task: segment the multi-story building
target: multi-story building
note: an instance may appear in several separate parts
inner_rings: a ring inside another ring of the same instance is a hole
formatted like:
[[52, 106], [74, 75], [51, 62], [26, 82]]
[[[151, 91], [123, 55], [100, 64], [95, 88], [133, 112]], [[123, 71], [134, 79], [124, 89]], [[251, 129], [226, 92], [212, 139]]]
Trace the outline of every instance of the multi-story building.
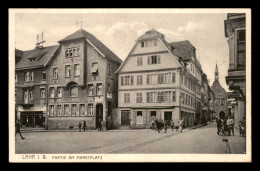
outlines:
[[138, 38], [135, 44], [125, 60], [117, 71], [119, 77], [118, 100], [119, 98], [117, 121], [119, 125], [134, 128], [150, 128], [153, 118], [160, 118], [163, 120], [173, 120], [176, 124], [180, 118], [184, 118], [186, 127], [195, 123], [195, 116], [196, 100], [200, 98], [200, 89], [201, 71], [198, 67], [198, 62], [196, 59], [195, 47], [188, 41], [174, 42], [170, 43], [166, 42], [164, 35], [153, 29], [148, 31], [143, 35]]
[[230, 13], [228, 14], [227, 15], [227, 20], [224, 21], [225, 26], [225, 37], [228, 38], [229, 54], [229, 64], [228, 75], [226, 78], [226, 82], [229, 87], [230, 90], [235, 90], [239, 92], [240, 94], [236, 99], [238, 113], [235, 113], [234, 118], [235, 122], [235, 126], [238, 126], [239, 121], [243, 119], [246, 115], [246, 21], [245, 23], [246, 14], [242, 13]]
[[228, 103], [227, 101], [228, 95], [224, 88], [223, 88], [219, 82], [219, 74], [217, 65], [216, 64], [215, 75], [215, 80], [212, 85], [211, 88], [211, 89], [214, 93], [215, 94], [214, 99], [214, 109], [218, 118], [223, 118], [227, 117], [229, 113], [228, 112]]
[[15, 88], [17, 112], [17, 116], [21, 121], [22, 127], [45, 127], [46, 125], [47, 103], [48, 103], [46, 94], [47, 90], [47, 79], [46, 70], [47, 70], [51, 60], [54, 57], [58, 47], [56, 44], [55, 46], [43, 47], [44, 48], [37, 47], [34, 49], [26, 51], [23, 51], [21, 59], [19, 61], [15, 66]]
[[[38, 114], [41, 118], [43, 125], [48, 129], [62, 129], [77, 128], [78, 123], [85, 121], [89, 129], [94, 129], [98, 120], [101, 119], [104, 124], [104, 129], [111, 128], [113, 122], [111, 117], [113, 109], [117, 107], [117, 91], [118, 79], [115, 73], [122, 61], [110, 50], [94, 36], [84, 30], [81, 29], [59, 41], [59, 45], [49, 47], [37, 48], [28, 52], [25, 51], [23, 57], [16, 67], [16, 70], [18, 75], [18, 82], [21, 87], [20, 99], [21, 105], [30, 107], [29, 110], [34, 112], [33, 116], [38, 116], [31, 119], [29, 126], [35, 126], [35, 124], [30, 124], [35, 120], [39, 120]], [[20, 115], [28, 120], [31, 117], [26, 113]], [[39, 104], [41, 108], [34, 109]], [[19, 79], [24, 77], [24, 80]]]

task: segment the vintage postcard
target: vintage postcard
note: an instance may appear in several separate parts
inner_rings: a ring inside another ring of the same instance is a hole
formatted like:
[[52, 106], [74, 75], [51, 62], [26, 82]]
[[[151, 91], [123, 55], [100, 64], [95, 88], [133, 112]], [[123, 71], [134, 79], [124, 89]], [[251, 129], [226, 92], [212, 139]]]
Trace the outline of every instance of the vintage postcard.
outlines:
[[252, 147], [251, 126], [251, 9], [122, 9], [9, 9], [9, 163], [47, 162], [251, 162]]

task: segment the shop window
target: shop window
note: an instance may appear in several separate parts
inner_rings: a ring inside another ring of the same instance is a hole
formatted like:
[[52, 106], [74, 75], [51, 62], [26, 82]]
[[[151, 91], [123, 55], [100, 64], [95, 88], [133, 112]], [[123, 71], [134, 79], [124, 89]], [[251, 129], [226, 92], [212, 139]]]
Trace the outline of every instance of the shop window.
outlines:
[[137, 115], [136, 122], [138, 124], [143, 124], [143, 120], [142, 111], [137, 111]]

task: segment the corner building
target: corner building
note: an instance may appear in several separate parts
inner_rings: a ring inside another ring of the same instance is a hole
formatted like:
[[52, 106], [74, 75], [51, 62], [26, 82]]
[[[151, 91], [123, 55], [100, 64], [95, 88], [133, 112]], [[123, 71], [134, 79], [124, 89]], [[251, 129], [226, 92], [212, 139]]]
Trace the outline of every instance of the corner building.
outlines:
[[195, 65], [192, 66], [192, 62], [186, 62], [182, 60], [185, 57], [181, 57], [184, 53], [177, 54], [183, 47], [171, 45], [171, 43], [166, 43], [164, 35], [153, 29], [148, 31], [137, 39], [136, 43], [125, 60], [117, 71], [119, 80], [118, 85], [118, 113], [115, 117], [115, 120], [121, 128], [131, 129], [140, 128], [150, 128], [153, 119], [157, 117], [163, 120], [173, 120], [176, 124], [180, 118], [185, 118], [185, 125], [193, 125], [195, 121], [195, 112], [196, 90], [195, 85], [199, 82], [195, 76]]

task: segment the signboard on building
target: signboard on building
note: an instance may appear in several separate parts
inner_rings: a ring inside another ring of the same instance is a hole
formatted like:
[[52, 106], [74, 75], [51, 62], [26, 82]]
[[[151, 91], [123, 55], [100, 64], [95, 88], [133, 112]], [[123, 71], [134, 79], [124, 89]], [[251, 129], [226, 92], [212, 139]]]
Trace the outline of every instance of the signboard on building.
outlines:
[[112, 94], [111, 93], [107, 93], [107, 97], [108, 99], [112, 99]]
[[103, 102], [103, 96], [101, 97], [95, 97], [95, 101], [96, 103], [101, 102]]

